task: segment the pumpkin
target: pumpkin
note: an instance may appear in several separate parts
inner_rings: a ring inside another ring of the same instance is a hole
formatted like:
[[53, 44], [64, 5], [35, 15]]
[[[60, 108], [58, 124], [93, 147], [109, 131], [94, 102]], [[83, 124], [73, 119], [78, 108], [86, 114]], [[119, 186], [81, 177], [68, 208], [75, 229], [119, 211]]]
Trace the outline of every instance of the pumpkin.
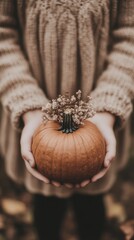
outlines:
[[[95, 125], [88, 120], [84, 120], [83, 124], [77, 125], [73, 120], [72, 116], [72, 112], [68, 106], [70, 106], [70, 102], [65, 109], [63, 106], [64, 112], [60, 115], [64, 117], [61, 125], [57, 120], [48, 120], [42, 123], [35, 133], [33, 137], [32, 148], [33, 155], [35, 159], [36, 165], [38, 171], [49, 179], [55, 181], [62, 183], [67, 183], [76, 184], [91, 178], [101, 170], [103, 163], [106, 151], [105, 146], [105, 142], [100, 132]], [[84, 102], [81, 102], [82, 106], [86, 106]], [[75, 99], [75, 106], [77, 105]]]

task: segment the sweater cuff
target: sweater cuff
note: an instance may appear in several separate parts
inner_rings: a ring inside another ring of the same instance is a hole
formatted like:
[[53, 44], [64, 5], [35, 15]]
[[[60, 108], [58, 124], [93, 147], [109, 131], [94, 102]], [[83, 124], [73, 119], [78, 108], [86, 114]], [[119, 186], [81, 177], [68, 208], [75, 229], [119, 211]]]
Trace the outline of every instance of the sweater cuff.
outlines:
[[43, 91], [36, 85], [30, 84], [25, 85], [27, 86], [19, 86], [19, 90], [18, 88], [10, 90], [6, 95], [5, 97], [3, 96], [2, 98], [5, 109], [9, 112], [11, 119], [11, 121], [13, 125], [17, 130], [21, 130], [23, 128], [24, 124], [22, 119], [22, 115], [28, 111], [39, 109], [40, 109], [49, 101], [45, 96]]
[[108, 91], [97, 88], [91, 94], [92, 99], [93, 97], [93, 101], [94, 107], [96, 112], [109, 112], [117, 117], [116, 119], [115, 126], [116, 127], [121, 128], [124, 124], [132, 111], [132, 103], [130, 98], [121, 90], [116, 88], [117, 89], [109, 89]]

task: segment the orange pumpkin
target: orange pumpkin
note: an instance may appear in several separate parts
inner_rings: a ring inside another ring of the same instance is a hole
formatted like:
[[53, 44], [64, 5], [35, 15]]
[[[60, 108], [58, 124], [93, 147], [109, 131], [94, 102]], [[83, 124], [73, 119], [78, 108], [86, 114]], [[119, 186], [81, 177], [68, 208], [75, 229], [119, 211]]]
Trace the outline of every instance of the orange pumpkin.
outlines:
[[79, 126], [79, 129], [68, 134], [64, 131], [58, 131], [59, 127], [59, 123], [55, 121], [48, 121], [40, 126], [37, 130], [33, 137], [32, 150], [35, 160], [38, 171], [51, 180], [56, 181], [63, 183], [71, 183], [75, 184], [91, 178], [100, 171], [103, 165], [104, 158], [106, 153], [105, 142], [100, 132], [94, 124], [87, 120], [85, 120], [83, 125]]

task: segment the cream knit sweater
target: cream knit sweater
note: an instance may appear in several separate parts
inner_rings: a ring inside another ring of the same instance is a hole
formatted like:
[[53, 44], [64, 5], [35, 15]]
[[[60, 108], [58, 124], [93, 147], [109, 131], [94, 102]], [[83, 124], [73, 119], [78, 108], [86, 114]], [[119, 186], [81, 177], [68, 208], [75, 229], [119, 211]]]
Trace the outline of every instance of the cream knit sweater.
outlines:
[[[68, 91], [72, 94], [78, 89], [82, 90], [84, 99], [90, 92], [95, 101], [96, 111], [108, 111], [117, 116], [124, 124], [129, 117], [132, 110], [132, 100], [134, 96], [134, 0], [33, 0], [0, 0], [0, 95], [1, 99], [0, 112], [0, 152], [4, 156], [7, 172], [11, 177], [19, 182], [25, 183], [29, 190], [49, 195], [68, 196], [72, 190], [66, 190], [62, 187], [57, 189], [50, 185], [46, 185], [38, 181], [28, 174], [21, 159], [19, 143], [20, 133], [15, 129], [23, 127], [21, 117], [23, 113], [33, 109], [38, 109], [48, 102], [48, 100], [55, 97], [60, 93]], [[91, 184], [80, 192], [96, 193], [104, 191], [110, 187], [114, 181], [116, 172], [121, 164], [123, 154], [119, 148], [117, 152], [121, 159], [113, 164], [108, 174], [96, 184]], [[126, 134], [126, 125], [119, 135]], [[122, 145], [123, 138], [119, 136], [119, 145]]]

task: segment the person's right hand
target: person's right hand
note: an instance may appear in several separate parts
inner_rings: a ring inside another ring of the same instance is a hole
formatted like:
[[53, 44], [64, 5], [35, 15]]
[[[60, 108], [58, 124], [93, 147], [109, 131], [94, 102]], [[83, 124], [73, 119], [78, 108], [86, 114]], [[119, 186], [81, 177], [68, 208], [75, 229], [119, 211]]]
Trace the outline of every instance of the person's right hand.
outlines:
[[29, 173], [33, 175], [36, 178], [44, 182], [45, 183], [50, 183], [49, 179], [48, 179], [39, 173], [35, 168], [35, 162], [31, 149], [32, 139], [33, 135], [36, 130], [40, 125], [42, 122], [42, 114], [41, 110], [33, 110], [35, 111], [30, 111], [22, 115], [24, 116], [22, 116], [24, 123], [24, 127], [22, 131], [20, 143], [21, 149], [21, 153], [23, 160], [24, 158], [25, 165]]

